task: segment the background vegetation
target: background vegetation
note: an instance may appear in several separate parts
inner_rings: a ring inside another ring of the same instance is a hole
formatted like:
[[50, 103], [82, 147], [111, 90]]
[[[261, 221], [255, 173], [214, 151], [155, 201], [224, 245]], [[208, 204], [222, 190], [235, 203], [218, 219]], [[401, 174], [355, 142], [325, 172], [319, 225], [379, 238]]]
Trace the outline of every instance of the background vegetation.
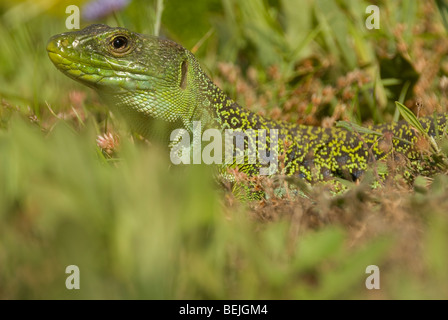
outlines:
[[[270, 195], [266, 200], [240, 202], [225, 188], [216, 185], [208, 167], [170, 168], [167, 156], [158, 147], [130, 134], [119, 119], [115, 119], [92, 91], [68, 79], [55, 69], [46, 55], [45, 46], [50, 36], [65, 31], [65, 7], [70, 4], [85, 5], [80, 1], [2, 1], [0, 8], [0, 175], [0, 299], [57, 298], [221, 299], [448, 299], [448, 177], [442, 168], [428, 177], [414, 176], [410, 183], [393, 170], [382, 187], [370, 189], [371, 171], [360, 182], [347, 184], [347, 192], [334, 196], [327, 185], [302, 186], [302, 196], [272, 194], [274, 180], [257, 178], [256, 183]], [[178, 42], [194, 52], [215, 81], [242, 105], [273, 118], [313, 125], [332, 126], [340, 119], [362, 124], [398, 120], [394, 101], [402, 101], [419, 116], [447, 111], [448, 86], [447, 33], [445, 26], [447, 9], [443, 1], [244, 0], [144, 1], [134, 0], [115, 13], [99, 12], [97, 17], [82, 17], [82, 26], [99, 22], [123, 26], [141, 33], [157, 33], [157, 18], [161, 19], [160, 34]], [[370, 3], [380, 6], [380, 30], [369, 30], [365, 28], [366, 8]], [[79, 266], [81, 274], [81, 290], [67, 290], [65, 268], [73, 264]], [[366, 290], [367, 265], [379, 265], [381, 272], [381, 290]]]

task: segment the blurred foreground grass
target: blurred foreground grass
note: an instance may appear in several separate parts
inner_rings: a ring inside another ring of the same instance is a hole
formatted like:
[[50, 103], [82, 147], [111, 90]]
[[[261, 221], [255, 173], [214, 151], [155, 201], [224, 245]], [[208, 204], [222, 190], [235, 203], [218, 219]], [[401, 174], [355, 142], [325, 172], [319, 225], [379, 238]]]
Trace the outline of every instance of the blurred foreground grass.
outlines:
[[[369, 185], [369, 173], [360, 183], [350, 183], [347, 192], [334, 197], [324, 184], [305, 189], [306, 197], [273, 197], [262, 201], [242, 203], [214, 182], [209, 168], [200, 166], [172, 167], [164, 151], [128, 134], [97, 100], [92, 92], [60, 74], [46, 57], [45, 44], [51, 35], [65, 31], [65, 2], [56, 0], [54, 8], [46, 7], [47, 1], [37, 1], [44, 6], [22, 15], [15, 1], [1, 6], [0, 33], [3, 43], [0, 55], [0, 299], [37, 298], [240, 299], [411, 298], [448, 298], [448, 176], [442, 171], [430, 177], [417, 176], [410, 185], [398, 174], [391, 174], [384, 187], [372, 190]], [[277, 3], [224, 0], [220, 1], [198, 1], [195, 6], [186, 5], [187, 1], [165, 1], [161, 32], [194, 50], [217, 82], [242, 104], [275, 118], [316, 125], [334, 125], [335, 121], [375, 122], [397, 118], [394, 101], [399, 99], [419, 114], [447, 111], [447, 87], [446, 32], [435, 3], [409, 1], [381, 2], [381, 29], [369, 33], [364, 26], [366, 1], [281, 1]], [[155, 1], [133, 1], [119, 16], [126, 27], [140, 32], [153, 33]], [[67, 290], [65, 268], [73, 263], [81, 269], [81, 290]], [[367, 265], [379, 265], [381, 273], [381, 290], [366, 290]], [[97, 137], [106, 131], [121, 138], [110, 145], [110, 150], [101, 150], [96, 143]], [[271, 180], [260, 181], [269, 192]], [[96, 22], [115, 23], [107, 17]]]
[[[22, 298], [176, 298], [238, 299], [363, 298], [447, 298], [446, 274], [448, 233], [446, 176], [437, 177], [430, 189], [416, 194], [389, 190], [370, 191], [368, 184], [355, 187], [342, 197], [312, 194], [319, 203], [311, 203], [303, 199], [291, 202], [268, 201], [260, 211], [253, 212], [243, 204], [225, 202], [225, 196], [210, 179], [212, 175], [207, 167], [193, 166], [182, 169], [168, 170], [167, 161], [156, 148], [148, 148], [123, 141], [120, 161], [113, 165], [106, 163], [95, 151], [93, 130], [87, 129], [81, 134], [76, 134], [63, 123], [57, 125], [50, 134], [44, 136], [38, 127], [14, 116], [9, 122], [9, 129], [0, 132], [0, 178], [3, 184], [0, 199], [0, 262], [0, 297], [4, 299]], [[365, 268], [372, 264], [381, 266], [381, 291], [369, 292], [365, 287]], [[73, 263], [81, 269], [81, 290], [68, 291], [65, 287], [65, 268]], [[255, 216], [263, 211], [272, 215], [267, 223]]]

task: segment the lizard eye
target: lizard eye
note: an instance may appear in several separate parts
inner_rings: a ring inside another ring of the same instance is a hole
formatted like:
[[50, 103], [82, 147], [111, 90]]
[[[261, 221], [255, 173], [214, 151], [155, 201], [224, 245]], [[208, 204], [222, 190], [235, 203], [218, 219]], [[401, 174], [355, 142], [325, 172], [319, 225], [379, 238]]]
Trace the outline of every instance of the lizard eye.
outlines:
[[114, 37], [110, 40], [110, 45], [113, 52], [117, 54], [124, 54], [128, 52], [130, 48], [129, 42], [128, 38], [122, 35]]
[[113, 45], [115, 49], [122, 49], [127, 46], [127, 39], [125, 37], [121, 36], [120, 36], [113, 39]]

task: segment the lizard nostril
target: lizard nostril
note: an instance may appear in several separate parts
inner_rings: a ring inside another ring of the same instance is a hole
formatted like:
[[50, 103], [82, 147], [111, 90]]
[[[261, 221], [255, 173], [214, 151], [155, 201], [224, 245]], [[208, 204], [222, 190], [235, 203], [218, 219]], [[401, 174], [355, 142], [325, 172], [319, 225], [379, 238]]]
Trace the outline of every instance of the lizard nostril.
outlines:
[[64, 39], [58, 42], [58, 44], [59, 47], [64, 47], [64, 48], [68, 47], [69, 43], [70, 42], [66, 39]]

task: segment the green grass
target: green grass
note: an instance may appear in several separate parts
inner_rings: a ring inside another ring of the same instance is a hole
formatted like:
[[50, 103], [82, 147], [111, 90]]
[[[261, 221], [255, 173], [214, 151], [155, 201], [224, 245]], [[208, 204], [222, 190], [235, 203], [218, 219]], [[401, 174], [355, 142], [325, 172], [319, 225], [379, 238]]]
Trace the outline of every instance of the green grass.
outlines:
[[[390, 173], [383, 186], [371, 189], [377, 168], [373, 167], [359, 183], [344, 182], [348, 190], [335, 196], [328, 184], [309, 186], [293, 179], [286, 180], [301, 190], [301, 196], [274, 194], [275, 186], [286, 183], [284, 179], [256, 179], [255, 183], [270, 196], [266, 200], [241, 202], [212, 179], [213, 174], [207, 166], [170, 167], [169, 158], [162, 149], [130, 134], [120, 120], [111, 115], [93, 92], [65, 77], [55, 69], [46, 55], [45, 46], [50, 35], [65, 32], [65, 2], [59, 1], [50, 9], [43, 0], [38, 7], [26, 11], [13, 1], [0, 5], [0, 168], [0, 299], [60, 298], [213, 299], [448, 299], [447, 247], [448, 241], [448, 180], [445, 163], [448, 147], [443, 132], [435, 147], [437, 156], [431, 176], [402, 177], [399, 162], [384, 163]], [[399, 101], [419, 116], [408, 115], [408, 121], [447, 110], [448, 88], [447, 84], [446, 31], [439, 10], [447, 12], [442, 2], [380, 1], [381, 29], [369, 31], [364, 26], [366, 1], [241, 1], [231, 0], [197, 1], [194, 6], [173, 0], [164, 2], [160, 33], [177, 41], [194, 51], [214, 80], [242, 105], [275, 118], [313, 125], [336, 125], [336, 121], [350, 121], [356, 125], [397, 119], [400, 113], [394, 102]], [[157, 17], [157, 1], [134, 1], [117, 16], [123, 25], [138, 32], [154, 33]], [[65, 289], [65, 267], [73, 264], [81, 269], [81, 290]], [[381, 273], [381, 290], [366, 290], [367, 265], [379, 265]], [[104, 150], [97, 146], [97, 137], [111, 131], [115, 137]], [[99, 22], [117, 24], [110, 15]]]

